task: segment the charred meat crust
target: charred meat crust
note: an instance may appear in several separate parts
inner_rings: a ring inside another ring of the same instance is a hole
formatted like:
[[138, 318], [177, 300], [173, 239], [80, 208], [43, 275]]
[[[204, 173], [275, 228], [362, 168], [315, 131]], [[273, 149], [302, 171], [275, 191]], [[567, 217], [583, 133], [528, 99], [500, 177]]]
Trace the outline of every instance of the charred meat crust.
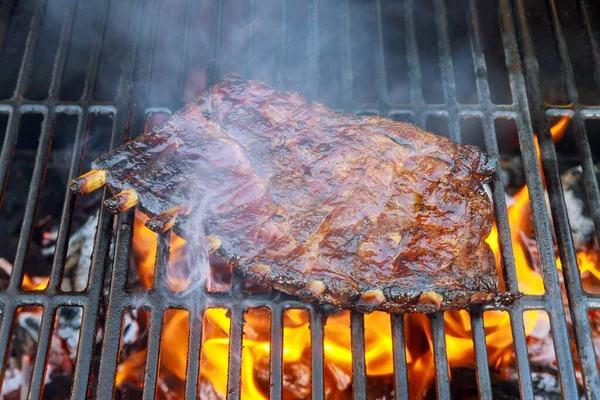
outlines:
[[[293, 270], [287, 270], [278, 275], [278, 270], [271, 269], [267, 275], [257, 272], [251, 268], [241, 267], [247, 277], [257, 283], [273, 287], [281, 291], [297, 296], [306, 301], [315, 301], [322, 304], [329, 304], [340, 308], [353, 309], [364, 312], [379, 310], [395, 313], [428, 313], [441, 310], [466, 309], [471, 305], [496, 301], [498, 293], [496, 276], [495, 272], [489, 271], [485, 273], [461, 277], [458, 283], [443, 286], [427, 283], [425, 279], [412, 281], [413, 288], [407, 288], [394, 281], [376, 285], [362, 284], [356, 287], [348, 285], [343, 281], [331, 279], [326, 281], [325, 290], [316, 296], [307, 289], [311, 282], [315, 282], [315, 277], [304, 275]], [[380, 304], [361, 302], [361, 295], [371, 290], [380, 290], [383, 294], [385, 300]], [[438, 293], [441, 297], [441, 304], [434, 308], [430, 302], [424, 303], [419, 303], [422, 293]], [[484, 241], [478, 251], [487, 259], [489, 247]], [[477, 298], [483, 294], [483, 300]], [[448, 280], [453, 278], [449, 273]]]
[[[218, 237], [220, 248], [215, 251], [251, 279], [307, 300], [360, 311], [419, 312], [466, 308], [470, 305], [498, 301], [498, 283], [493, 253], [484, 239], [490, 234], [492, 219], [491, 203], [482, 186], [493, 177], [497, 160], [472, 146], [456, 144], [414, 126], [379, 117], [338, 114], [317, 103], [310, 103], [297, 94], [278, 91], [263, 83], [232, 78], [222, 82], [178, 112], [151, 133], [138, 138], [97, 159], [91, 167], [106, 172], [106, 186], [114, 193], [135, 190], [138, 207], [153, 219], [146, 225], [156, 230], [172, 228], [189, 242], [197, 241], [200, 233]], [[186, 213], [172, 211], [185, 206]]]

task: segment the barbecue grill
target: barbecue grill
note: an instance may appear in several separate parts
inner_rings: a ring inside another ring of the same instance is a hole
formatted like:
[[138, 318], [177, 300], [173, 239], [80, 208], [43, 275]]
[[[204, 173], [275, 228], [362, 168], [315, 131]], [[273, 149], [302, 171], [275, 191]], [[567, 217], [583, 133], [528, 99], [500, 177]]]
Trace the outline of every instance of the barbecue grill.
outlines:
[[[528, 310], [545, 310], [549, 315], [563, 399], [576, 399], [582, 393], [589, 399], [600, 397], [600, 380], [587, 311], [600, 308], [599, 298], [583, 290], [562, 187], [557, 156], [549, 128], [549, 119], [573, 113], [575, 138], [597, 240], [600, 236], [600, 195], [586, 121], [600, 118], [599, 107], [580, 104], [578, 66], [573, 65], [558, 1], [548, 0], [546, 6], [551, 33], [562, 68], [555, 73], [564, 81], [569, 108], [545, 104], [544, 79], [533, 37], [536, 27], [528, 18], [529, 5], [523, 0], [500, 0], [491, 4], [469, 0], [459, 3], [466, 11], [465, 49], [472, 66], [476, 101], [462, 101], [462, 72], [455, 68], [453, 28], [447, 16], [459, 2], [434, 0], [431, 9], [437, 56], [433, 65], [439, 69], [441, 101], [436, 104], [426, 85], [430, 71], [424, 67], [416, 21], [420, 1], [408, 0], [393, 3], [382, 0], [360, 3], [361, 28], [357, 28], [351, 0], [335, 2], [335, 17], [325, 11], [325, 0], [310, 0], [304, 12], [305, 26], [295, 27], [297, 4], [289, 1], [270, 5], [274, 21], [269, 66], [263, 59], [265, 48], [256, 17], [268, 3], [240, 0], [241, 28], [226, 23], [223, 0], [213, 0], [200, 21], [193, 19], [196, 2], [180, 0], [170, 13], [161, 1], [132, 0], [121, 6], [115, 1], [85, 2], [62, 0], [55, 2], [5, 0], [0, 8], [0, 35], [5, 66], [10, 64], [9, 44], [19, 42], [21, 51], [13, 60], [19, 64], [2, 81], [0, 112], [6, 125], [0, 161], [0, 180], [3, 184], [0, 202], [11, 196], [11, 186], [6, 184], [14, 158], [21, 155], [14, 147], [23, 134], [22, 121], [32, 115], [42, 116], [16, 253], [8, 287], [1, 293], [0, 358], [4, 377], [16, 311], [27, 304], [43, 307], [37, 354], [33, 364], [28, 399], [41, 397], [55, 315], [63, 305], [84, 308], [71, 398], [112, 398], [118, 360], [123, 309], [141, 306], [150, 312], [143, 398], [154, 398], [157, 380], [161, 333], [166, 310], [173, 308], [189, 310], [189, 341], [185, 388], [186, 398], [197, 398], [203, 316], [207, 307], [223, 307], [231, 313], [227, 399], [240, 398], [243, 315], [248, 308], [265, 307], [270, 310], [270, 399], [282, 398], [283, 314], [287, 309], [305, 309], [310, 316], [312, 399], [324, 399], [323, 357], [325, 312], [319, 307], [279, 294], [245, 292], [241, 276], [234, 272], [231, 286], [226, 292], [212, 292], [203, 287], [182, 294], [169, 291], [165, 278], [169, 252], [168, 232], [159, 237], [153, 286], [146, 294], [126, 290], [135, 216], [131, 210], [116, 217], [101, 209], [87, 288], [80, 292], [63, 292], [60, 288], [76, 199], [66, 186], [54, 259], [47, 288], [42, 291], [24, 291], [21, 286], [51, 151], [57, 119], [66, 114], [77, 120], [68, 163], [68, 180], [80, 175], [91, 150], [84, 147], [94, 118], [109, 115], [112, 119], [107, 150], [144, 131], [145, 118], [158, 113], [171, 113], [183, 104], [182, 94], [191, 53], [204, 53], [208, 86], [230, 71], [268, 80], [277, 87], [294, 88], [309, 98], [331, 100], [339, 110], [407, 119], [424, 128], [433, 117], [447, 121], [447, 134], [460, 143], [462, 118], [481, 119], [484, 150], [493, 155], [499, 154], [495, 121], [504, 118], [516, 123], [530, 199], [545, 290], [544, 295], [524, 295], [506, 310], [510, 317], [521, 398], [535, 398], [522, 313]], [[506, 291], [519, 292], [503, 185], [497, 174], [492, 189]], [[396, 101], [388, 89], [394, 73], [387, 67], [391, 50], [384, 46], [384, 29], [389, 10], [396, 10], [402, 29], [395, 28], [399, 46], [404, 50], [407, 81], [407, 101]], [[483, 315], [492, 306], [473, 306], [470, 310], [479, 397], [491, 400], [492, 392]], [[428, 315], [434, 348], [437, 398], [451, 398], [443, 312]], [[353, 392], [356, 399], [367, 398], [363, 314], [351, 313]], [[487, 24], [498, 25], [510, 96], [505, 103], [494, 94], [497, 81], [485, 53]], [[391, 316], [393, 347], [395, 398], [408, 400], [404, 327], [404, 315]], [[584, 79], [600, 83], [600, 54], [593, 12], [586, 0], [578, 0], [576, 7], [594, 71]], [[572, 354], [556, 264], [553, 236], [558, 246], [577, 351]], [[369, 36], [369, 66], [352, 52], [354, 28]], [[242, 61], [237, 68], [224, 53], [229, 30], [237, 29]], [[164, 51], [176, 70], [162, 70], [152, 61]], [[94, 356], [97, 325], [104, 326], [101, 353]], [[534, 131], [538, 134], [543, 171], [541, 175], [535, 149]], [[79, 37], [85, 14], [95, 15], [85, 34]], [[577, 385], [574, 357], [579, 360], [584, 387]], [[94, 359], [100, 359], [95, 387], [90, 386]], [[322, 89], [333, 74], [337, 77], [335, 89], [326, 93]], [[483, 20], [484, 7], [492, 7], [493, 20]], [[544, 180], [550, 202], [551, 218], [546, 207]], [[110, 274], [109, 295], [104, 297], [103, 287]], [[371, 87], [373, 97], [355, 88]], [[326, 41], [324, 34], [328, 29], [335, 31]], [[198, 40], [199, 29], [210, 33]], [[99, 320], [101, 307], [106, 309], [104, 320]], [[43, 46], [55, 49], [49, 57]], [[164, 17], [176, 22], [168, 26]]]

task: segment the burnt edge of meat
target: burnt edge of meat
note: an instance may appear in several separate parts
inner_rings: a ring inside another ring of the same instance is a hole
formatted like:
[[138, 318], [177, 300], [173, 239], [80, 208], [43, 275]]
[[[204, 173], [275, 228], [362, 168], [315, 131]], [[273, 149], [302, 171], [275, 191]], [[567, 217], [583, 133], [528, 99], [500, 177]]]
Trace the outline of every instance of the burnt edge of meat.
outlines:
[[[482, 239], [475, 252], [479, 254], [473, 269], [480, 269], [478, 276], [462, 276], [459, 270], [455, 274], [459, 279], [452, 284], [432, 286], [416, 279], [413, 290], [398, 284], [400, 281], [392, 279], [390, 284], [374, 284], [362, 283], [352, 290], [333, 279], [325, 282], [325, 288], [311, 291], [306, 287], [314, 281], [296, 270], [281, 268], [258, 269], [240, 262], [240, 256], [220, 247], [214, 254], [230, 263], [234, 267], [242, 271], [245, 277], [255, 282], [278, 289], [307, 301], [317, 302], [325, 305], [368, 312], [375, 310], [382, 310], [394, 313], [417, 312], [432, 312], [451, 309], [465, 309], [474, 304], [486, 304], [505, 307], [511, 304], [519, 295], [514, 293], [499, 293], [494, 257], [488, 244]], [[125, 161], [126, 166], [118, 167], [124, 170], [142, 161], [144, 157], [134, 143], [151, 143], [150, 135], [165, 138], [176, 137], [176, 133], [164, 132], [165, 123], [149, 135], [140, 137], [101, 157], [93, 163], [92, 168], [107, 171], [105, 184], [112, 193], [120, 193], [124, 190], [135, 190], [140, 192], [140, 200], [136, 206], [153, 219], [178, 205], [172, 202], [168, 192], [162, 192], [151, 187], [153, 182], [148, 181], [143, 186], [138, 179], [135, 184], [125, 181], [120, 181], [112, 176], [111, 171], [117, 162], [121, 162], [124, 154], [130, 156], [131, 160]], [[496, 172], [497, 159], [471, 146], [460, 146], [467, 150], [459, 152], [459, 158], [474, 154], [478, 157], [475, 161], [469, 159], [461, 160], [470, 165], [472, 172], [482, 184], [490, 181]], [[180, 215], [173, 226], [175, 232], [185, 238], [189, 238], [186, 229], [190, 219], [185, 215]], [[389, 139], [400, 146], [413, 147], [414, 143], [389, 133]], [[216, 86], [237, 85], [247, 84], [234, 79], [222, 82]], [[187, 118], [188, 106], [171, 117], [183, 119]], [[367, 120], [359, 117], [341, 114], [341, 116], [359, 122]], [[408, 127], [416, 132], [424, 132], [413, 126], [405, 124], [400, 126]], [[214, 88], [202, 97], [210, 96], [217, 90]], [[481, 187], [477, 191], [479, 195], [486, 195]], [[166, 224], [149, 225], [159, 229]], [[315, 102], [309, 106], [324, 108]], [[122, 204], [120, 200], [110, 204]], [[207, 118], [214, 116], [206, 113]], [[71, 187], [77, 192], [77, 187]]]
[[[378, 310], [396, 314], [405, 313], [432, 313], [438, 311], [461, 309], [468, 309], [471, 305], [482, 304], [492, 304], [496, 307], [503, 308], [513, 303], [520, 295], [511, 292], [499, 293], [497, 287], [497, 282], [494, 276], [484, 275], [478, 278], [478, 284], [474, 285], [471, 281], [465, 281], [464, 290], [451, 287], [438, 286], [433, 290], [425, 291], [421, 289], [409, 290], [395, 285], [379, 286], [361, 285], [357, 294], [336, 287], [334, 282], [327, 282], [327, 287], [320, 295], [316, 296], [305, 288], [311, 281], [295, 271], [280, 275], [275, 278], [261, 274], [240, 266], [233, 260], [233, 267], [241, 269], [246, 277], [256, 283], [267, 286], [272, 286], [287, 293], [294, 295], [307, 302], [317, 302], [323, 305], [333, 305], [342, 309], [348, 309], [368, 313]], [[361, 301], [361, 296], [371, 291], [381, 291], [386, 300], [376, 305]], [[442, 296], [443, 300], [439, 305], [419, 303], [421, 296], [427, 292], [433, 292]], [[481, 294], [485, 297], [479, 301], [473, 301], [473, 295]], [[339, 298], [346, 298], [346, 303], [340, 303]]]

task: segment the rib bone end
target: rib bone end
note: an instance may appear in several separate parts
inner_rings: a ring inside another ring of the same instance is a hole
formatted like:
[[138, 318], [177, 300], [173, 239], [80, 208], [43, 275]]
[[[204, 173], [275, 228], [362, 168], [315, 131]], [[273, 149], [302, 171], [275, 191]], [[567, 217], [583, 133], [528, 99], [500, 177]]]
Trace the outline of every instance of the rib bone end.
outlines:
[[110, 213], [116, 214], [121, 213], [135, 206], [138, 202], [138, 196], [134, 189], [127, 189], [108, 199], [104, 201], [104, 205]]
[[370, 290], [363, 293], [357, 303], [357, 306], [361, 308], [373, 308], [377, 307], [385, 302], [385, 296], [382, 291], [378, 289], [373, 289], [375, 290]]
[[248, 268], [248, 272], [257, 277], [266, 278], [270, 275], [271, 271], [271, 268], [267, 265], [261, 264]]
[[214, 235], [206, 235], [205, 239], [209, 248], [209, 252], [214, 252], [220, 248], [222, 244], [221, 240], [218, 236]]
[[315, 297], [317, 297], [323, 293], [326, 288], [325, 284], [323, 281], [319, 280], [312, 280], [306, 287], [306, 289]]
[[189, 215], [190, 211], [190, 207], [186, 205], [180, 205], [165, 211], [159, 215], [146, 221], [145, 226], [149, 229], [155, 232], [160, 233], [166, 232], [174, 226], [179, 216]]
[[419, 298], [418, 303], [421, 308], [427, 311], [436, 311], [440, 309], [443, 299], [442, 295], [436, 292], [430, 291], [422, 292]]
[[482, 304], [487, 303], [492, 300], [493, 296], [493, 294], [489, 293], [476, 293], [471, 296], [470, 300], [470, 304]]
[[83, 195], [88, 194], [98, 189], [106, 184], [106, 170], [92, 170], [71, 181], [69, 187], [71, 191], [79, 195]]

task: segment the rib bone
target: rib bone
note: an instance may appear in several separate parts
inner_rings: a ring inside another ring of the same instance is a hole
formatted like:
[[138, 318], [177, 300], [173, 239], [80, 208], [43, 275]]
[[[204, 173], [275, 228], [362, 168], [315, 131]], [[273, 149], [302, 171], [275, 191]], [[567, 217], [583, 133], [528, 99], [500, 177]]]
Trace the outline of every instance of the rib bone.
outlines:
[[471, 296], [470, 300], [470, 304], [483, 304], [488, 302], [492, 300], [493, 296], [492, 294], [488, 293], [476, 293]]
[[271, 268], [267, 265], [261, 264], [249, 268], [248, 271], [250, 273], [263, 278], [268, 278], [271, 272]]
[[187, 215], [190, 213], [190, 207], [186, 205], [179, 205], [177, 206], [165, 211], [159, 215], [146, 221], [145, 226], [151, 230], [158, 233], [162, 233], [172, 228], [177, 221], [177, 217]]
[[135, 206], [138, 202], [138, 196], [134, 189], [128, 189], [119, 193], [111, 198], [104, 201], [104, 205], [110, 212], [114, 214], [121, 213]]
[[361, 295], [357, 305], [362, 308], [373, 308], [377, 307], [382, 304], [386, 300], [384, 295], [382, 291], [378, 289], [373, 289], [375, 290], [370, 290], [365, 292]]
[[205, 239], [210, 247], [209, 252], [214, 252], [220, 248], [222, 243], [220, 238], [218, 236], [214, 235], [206, 235]]
[[316, 297], [317, 297], [322, 294], [326, 287], [324, 282], [320, 280], [312, 280], [306, 287], [306, 289], [310, 292]]
[[437, 311], [441, 306], [443, 299], [442, 295], [436, 292], [430, 291], [425, 291], [427, 292], [422, 292], [419, 298], [418, 302], [419, 306], [424, 306], [421, 308], [425, 311]]
[[81, 176], [77, 178], [72, 180], [69, 186], [71, 191], [79, 195], [83, 195], [88, 194], [98, 189], [106, 184], [106, 170], [92, 170]]

